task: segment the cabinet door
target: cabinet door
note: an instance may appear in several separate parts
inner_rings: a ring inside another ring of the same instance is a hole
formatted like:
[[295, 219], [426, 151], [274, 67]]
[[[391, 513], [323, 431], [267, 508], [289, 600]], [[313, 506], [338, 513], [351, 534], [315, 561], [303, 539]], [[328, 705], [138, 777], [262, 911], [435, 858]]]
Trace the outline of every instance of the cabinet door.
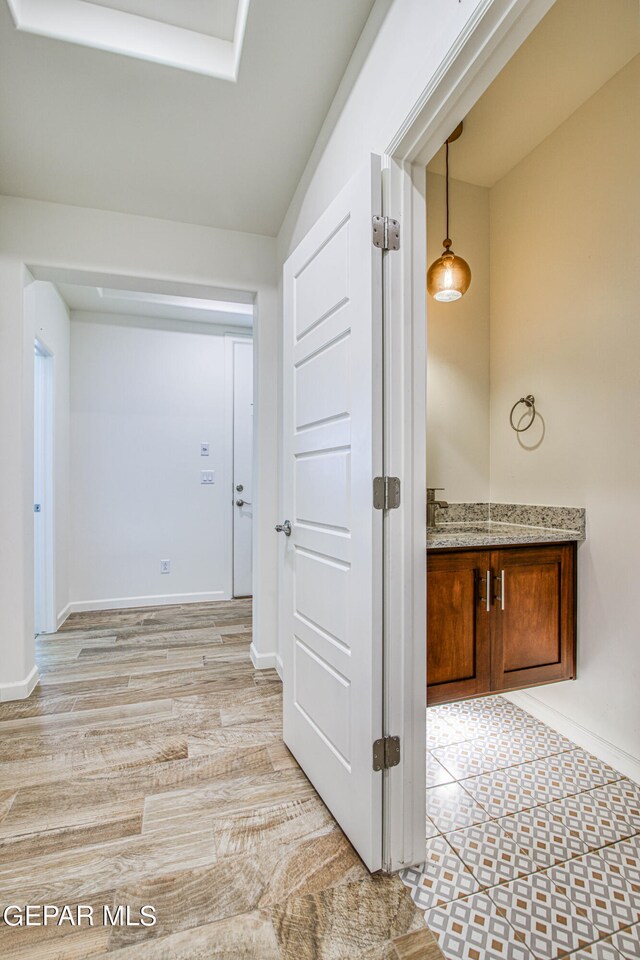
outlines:
[[489, 552], [429, 553], [427, 565], [427, 701], [431, 705], [474, 696], [488, 692], [490, 679], [489, 626], [490, 616], [486, 594], [488, 588]]
[[492, 663], [492, 689], [509, 690], [549, 682], [573, 678], [575, 674], [575, 569], [576, 543], [494, 551], [491, 555], [494, 586], [491, 653]]

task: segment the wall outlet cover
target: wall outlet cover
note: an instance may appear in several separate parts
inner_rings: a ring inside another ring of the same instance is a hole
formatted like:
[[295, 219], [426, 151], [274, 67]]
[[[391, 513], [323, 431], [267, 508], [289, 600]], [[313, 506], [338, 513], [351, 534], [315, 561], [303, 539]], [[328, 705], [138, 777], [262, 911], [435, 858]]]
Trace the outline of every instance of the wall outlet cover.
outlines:
[[201, 456], [205, 457], [209, 456], [210, 449], [210, 445], [207, 441], [200, 444], [200, 452]]
[[169, 574], [171, 567], [171, 560], [160, 560], [160, 570], [161, 574]]

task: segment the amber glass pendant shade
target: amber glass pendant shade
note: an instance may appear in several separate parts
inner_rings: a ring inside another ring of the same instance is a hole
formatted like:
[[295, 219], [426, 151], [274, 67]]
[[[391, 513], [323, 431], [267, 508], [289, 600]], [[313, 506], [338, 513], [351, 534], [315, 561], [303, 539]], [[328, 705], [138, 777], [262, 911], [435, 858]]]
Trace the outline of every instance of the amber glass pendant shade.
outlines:
[[446, 222], [447, 237], [443, 242], [444, 251], [440, 257], [432, 263], [427, 272], [427, 292], [440, 302], [452, 302], [461, 298], [468, 290], [471, 280], [471, 271], [467, 262], [450, 249], [452, 242], [449, 237], [449, 143], [457, 139], [462, 134], [462, 122], [446, 141]]
[[427, 272], [427, 289], [429, 294], [439, 301], [444, 302], [450, 302], [460, 299], [468, 289], [471, 281], [471, 271], [469, 265], [463, 258], [456, 255], [450, 248], [451, 240], [444, 241], [445, 251], [437, 260], [432, 263]]

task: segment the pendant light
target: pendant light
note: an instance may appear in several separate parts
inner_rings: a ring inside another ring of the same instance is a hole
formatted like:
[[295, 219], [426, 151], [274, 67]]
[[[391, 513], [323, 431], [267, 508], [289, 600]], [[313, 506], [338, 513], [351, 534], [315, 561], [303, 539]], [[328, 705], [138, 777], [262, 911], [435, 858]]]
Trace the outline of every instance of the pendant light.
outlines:
[[449, 236], [449, 144], [460, 138], [463, 128], [462, 121], [448, 139], [445, 145], [446, 159], [446, 238], [443, 242], [444, 252], [437, 260], [432, 263], [427, 272], [427, 292], [440, 302], [450, 302], [460, 299], [468, 289], [471, 281], [471, 271], [469, 265], [463, 258], [455, 254], [451, 248], [452, 242]]

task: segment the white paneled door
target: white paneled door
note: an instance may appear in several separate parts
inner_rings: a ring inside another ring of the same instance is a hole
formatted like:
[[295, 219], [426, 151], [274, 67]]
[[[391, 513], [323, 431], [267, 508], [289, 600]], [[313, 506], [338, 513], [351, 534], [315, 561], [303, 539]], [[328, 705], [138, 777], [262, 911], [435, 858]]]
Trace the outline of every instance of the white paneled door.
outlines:
[[247, 597], [252, 595], [253, 480], [253, 340], [247, 338], [233, 340], [233, 473], [234, 481], [233, 536], [233, 597]]
[[373, 509], [373, 478], [382, 472], [382, 251], [372, 245], [372, 216], [381, 211], [380, 159], [372, 156], [370, 164], [348, 184], [291, 255], [284, 268], [284, 444], [284, 517], [291, 524], [289, 537], [282, 530], [282, 549], [285, 553], [283, 592], [284, 740], [370, 870], [382, 867], [382, 773], [372, 770], [372, 744], [382, 733], [382, 511]]

